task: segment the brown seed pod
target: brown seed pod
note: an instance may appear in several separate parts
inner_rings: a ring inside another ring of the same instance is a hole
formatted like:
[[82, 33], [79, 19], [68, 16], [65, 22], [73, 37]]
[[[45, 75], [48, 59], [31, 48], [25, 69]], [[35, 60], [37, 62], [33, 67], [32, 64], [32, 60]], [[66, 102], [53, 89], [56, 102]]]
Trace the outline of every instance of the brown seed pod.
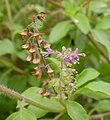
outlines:
[[31, 61], [33, 57], [33, 54], [32, 55], [31, 53], [27, 56], [26, 61]]
[[39, 80], [41, 78], [42, 74], [42, 70], [39, 68], [35, 70], [32, 74], [38, 78]]
[[47, 72], [50, 78], [51, 76], [51, 79], [54, 75], [53, 71], [49, 65]]
[[30, 53], [34, 53], [36, 51], [36, 47], [33, 43], [32, 45], [31, 43], [29, 51]]
[[43, 89], [39, 91], [39, 94], [43, 95], [44, 93], [45, 95], [46, 91], [47, 90]]
[[51, 98], [49, 97], [51, 96], [50, 92], [47, 92], [42, 95], [45, 97]]
[[34, 31], [33, 35], [36, 39], [37, 41], [39, 38], [40, 34], [38, 30], [36, 29], [32, 30]]
[[46, 20], [45, 21], [44, 17], [46, 13], [44, 12], [40, 12], [37, 16], [37, 17], [41, 22], [45, 22]]
[[30, 37], [30, 33], [29, 28], [27, 28], [22, 32], [20, 34], [24, 40], [26, 40]]
[[27, 40], [26, 42], [23, 46], [22, 44], [22, 48], [26, 49], [29, 48], [30, 44]]
[[40, 63], [40, 59], [38, 55], [39, 54], [34, 54], [34, 56], [32, 61], [35, 65], [36, 64]]
[[47, 81], [43, 81], [43, 86], [47, 86], [49, 82]]

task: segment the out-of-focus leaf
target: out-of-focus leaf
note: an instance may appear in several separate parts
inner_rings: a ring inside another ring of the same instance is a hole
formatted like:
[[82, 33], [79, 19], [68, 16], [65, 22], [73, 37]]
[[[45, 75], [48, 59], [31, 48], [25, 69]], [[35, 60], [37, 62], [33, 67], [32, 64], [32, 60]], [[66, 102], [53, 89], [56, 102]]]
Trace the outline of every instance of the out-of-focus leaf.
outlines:
[[92, 68], [86, 68], [88, 69], [84, 69], [77, 77], [76, 76], [77, 82], [76, 86], [79, 87], [92, 80], [96, 78], [97, 76], [98, 78], [99, 72]]
[[[36, 87], [32, 87], [23, 92], [23, 95], [36, 101], [40, 104], [49, 108], [51, 112], [52, 111], [53, 113], [52, 109], [53, 111], [53, 107], [56, 112], [59, 112], [65, 109], [64, 108], [60, 103], [61, 102], [59, 102], [54, 98], [52, 97], [49, 99], [45, 97], [41, 97], [43, 96], [39, 94], [39, 91], [42, 89], [40, 88]], [[17, 108], [18, 107], [20, 107], [20, 103], [22, 102], [18, 102]], [[27, 105], [27, 103], [24, 104]]]
[[99, 23], [96, 24], [96, 29], [105, 29], [105, 30], [110, 28], [110, 15], [106, 15], [108, 16], [105, 16], [101, 19]]
[[93, 36], [96, 41], [103, 45], [104, 45], [108, 52], [109, 60], [110, 58], [110, 39], [109, 41], [110, 38], [108, 33], [107, 35], [107, 32], [103, 30], [91, 30]]
[[95, 104], [94, 105], [94, 109], [98, 112], [110, 112], [110, 100], [101, 100], [103, 101], [99, 101]]
[[73, 101], [67, 101], [66, 105], [67, 109], [67, 112], [69, 116], [70, 116], [72, 120], [89, 120], [88, 116], [86, 112], [82, 106], [78, 103]]
[[19, 92], [23, 92], [21, 91], [25, 90], [27, 83], [27, 81], [28, 77], [21, 75], [13, 75], [8, 81], [7, 85], [9, 88]]
[[80, 6], [76, 6], [73, 1], [69, 0], [67, 1], [63, 1], [62, 4], [65, 9], [64, 8], [64, 12], [66, 15], [73, 16], [77, 13], [80, 8], [78, 7]]
[[61, 40], [61, 38], [62, 38], [67, 35], [67, 34], [72, 27], [71, 23], [69, 22], [71, 21], [62, 21], [64, 22], [60, 22], [55, 25], [51, 32], [49, 36], [49, 42], [51, 43], [55, 43]]
[[30, 110], [23, 108], [21, 113], [21, 111], [17, 112], [14, 113], [9, 116], [6, 120], [37, 120], [35, 116]]
[[7, 54], [13, 54], [15, 51], [14, 47], [11, 41], [7, 39], [2, 40], [4, 41], [0, 41], [0, 56]]
[[78, 89], [80, 90], [75, 93], [77, 94], [82, 94], [89, 97], [93, 98], [97, 100], [110, 98], [110, 84], [106, 82], [100, 81], [94, 81], [96, 82], [92, 82], [83, 87], [84, 88]]
[[48, 112], [48, 111], [35, 107], [31, 105], [27, 108], [36, 115], [36, 118], [40, 118], [47, 114]]
[[84, 15], [79, 13], [73, 17], [72, 18], [72, 19], [78, 28], [85, 34], [87, 34], [90, 30], [91, 29], [88, 18]]
[[99, 13], [104, 12], [101, 10], [107, 7], [107, 5], [104, 1], [100, 0], [101, 1], [97, 0], [93, 0], [95, 1], [91, 1], [90, 6], [90, 10], [94, 12]]
[[19, 58], [24, 61], [26, 61], [26, 58], [28, 54], [27, 51], [22, 51], [17, 53], [18, 58]]

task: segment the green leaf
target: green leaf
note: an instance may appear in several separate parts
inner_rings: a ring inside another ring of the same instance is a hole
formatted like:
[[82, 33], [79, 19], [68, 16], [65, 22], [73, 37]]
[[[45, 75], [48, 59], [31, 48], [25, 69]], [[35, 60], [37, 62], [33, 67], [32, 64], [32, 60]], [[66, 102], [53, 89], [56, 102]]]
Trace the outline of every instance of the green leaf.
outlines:
[[92, 80], [96, 78], [97, 76], [98, 78], [99, 72], [98, 73], [95, 69], [91, 68], [86, 68], [88, 69], [84, 69], [76, 78], [77, 82], [76, 86], [79, 87]]
[[13, 45], [11, 41], [7, 39], [2, 40], [4, 41], [0, 41], [0, 56], [7, 54], [11, 54], [14, 53], [15, 50]]
[[75, 16], [73, 17], [72, 18], [72, 19], [78, 28], [85, 34], [87, 34], [90, 30], [91, 29], [88, 18], [84, 15], [79, 13]]
[[35, 107], [31, 105], [29, 105], [28, 109], [34, 113], [36, 117], [36, 118], [40, 118], [47, 114], [48, 112], [48, 111]]
[[100, 0], [93, 0], [92, 2], [91, 0], [90, 7], [90, 11], [92, 11], [96, 13], [103, 13], [105, 8], [107, 7], [107, 4], [102, 0], [98, 1]]
[[77, 94], [82, 94], [89, 97], [93, 98], [97, 100], [110, 98], [110, 83], [105, 82], [101, 81], [94, 81], [96, 82], [92, 82], [88, 84], [81, 89], [78, 89], [80, 90], [75, 93]]
[[13, 75], [10, 80], [8, 80], [7, 86], [11, 89], [12, 89], [19, 92], [24, 92], [22, 91], [26, 89], [26, 88], [28, 77], [23, 75]]
[[99, 101], [95, 104], [94, 105], [94, 109], [98, 112], [110, 112], [110, 100], [101, 100], [103, 101]]
[[66, 105], [68, 114], [71, 118], [73, 120], [89, 120], [88, 116], [86, 112], [82, 106], [78, 103], [73, 101], [67, 101]]
[[91, 30], [93, 36], [96, 41], [103, 45], [104, 45], [108, 52], [109, 60], [110, 58], [110, 39], [109, 41], [110, 37], [109, 39], [109, 34], [107, 34], [107, 32], [103, 30]]
[[51, 43], [55, 43], [61, 40], [61, 38], [65, 37], [69, 31], [72, 27], [71, 23], [69, 22], [71, 21], [62, 21], [64, 22], [60, 22], [55, 25], [51, 32], [49, 36], [49, 42]]
[[110, 28], [110, 15], [108, 15], [104, 16], [101, 20], [101, 21], [96, 24], [96, 29], [104, 29], [105, 30]]
[[9, 116], [6, 120], [37, 120], [35, 116], [32, 112], [27, 109], [23, 108], [22, 111], [21, 113], [21, 111], [17, 112], [14, 113]]
[[[39, 90], [40, 92], [41, 88], [36, 87], [32, 87], [23, 92], [23, 95], [36, 101], [40, 104], [46, 107], [48, 107], [48, 108], [51, 112], [60, 112], [64, 110], [64, 107], [60, 104], [61, 103], [57, 101], [56, 98], [51, 97], [50, 99], [45, 97], [41, 97], [43, 96], [39, 94]], [[20, 107], [21, 102], [18, 102], [17, 108], [18, 107]], [[28, 103], [25, 103], [26, 106]], [[53, 110], [54, 108], [54, 111]]]

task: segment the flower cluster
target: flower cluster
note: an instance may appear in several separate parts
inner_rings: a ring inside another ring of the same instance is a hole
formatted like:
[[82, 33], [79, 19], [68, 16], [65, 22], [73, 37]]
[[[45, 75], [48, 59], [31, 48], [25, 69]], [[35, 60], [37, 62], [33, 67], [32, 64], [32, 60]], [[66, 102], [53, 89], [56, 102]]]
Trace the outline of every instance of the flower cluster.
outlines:
[[72, 51], [72, 49], [70, 48], [65, 49], [67, 48], [63, 46], [62, 48], [62, 52], [60, 52], [62, 53], [58, 52], [59, 54], [58, 53], [57, 58], [62, 58], [65, 64], [70, 67], [73, 65], [71, 64], [77, 64], [78, 63], [79, 65], [79, 56], [81, 56], [85, 57], [87, 55], [84, 53], [78, 53], [78, 48], [75, 49], [77, 50]]
[[[85, 54], [83, 53], [78, 53], [78, 49], [77, 47], [74, 51], [70, 48], [62, 47], [62, 51], [61, 52], [57, 51], [55, 51], [52, 49], [51, 49], [50, 45], [47, 41], [42, 38], [40, 33], [36, 27], [36, 18], [43, 22], [45, 21], [44, 17], [45, 13], [43, 12], [42, 12], [36, 16], [32, 16], [32, 24], [33, 28], [31, 31], [29, 24], [28, 26], [24, 31], [20, 33], [22, 37], [24, 40], [24, 45], [22, 45], [22, 48], [27, 49], [29, 53], [26, 59], [27, 61], [32, 62], [32, 63], [37, 65], [34, 69], [33, 75], [34, 75], [39, 79], [41, 78], [44, 68], [46, 72], [47, 72], [49, 80], [43, 81], [43, 88], [39, 93], [43, 96], [50, 97], [51, 93], [55, 93], [55, 95], [59, 93], [59, 94], [63, 92], [63, 95], [66, 97], [71, 93], [76, 90], [75, 82], [76, 80], [76, 75], [79, 73], [74, 68], [73, 64], [79, 64], [79, 56], [85, 56]], [[52, 68], [51, 68], [49, 64], [46, 64], [46, 59], [44, 59], [53, 53], [55, 53], [57, 54], [57, 58], [61, 61], [61, 64], [59, 68], [60, 69], [59, 78], [55, 79], [55, 77], [53, 80], [54, 72]], [[54, 90], [49, 90], [52, 88]], [[66, 65], [66, 66], [64, 65], [65, 63]]]

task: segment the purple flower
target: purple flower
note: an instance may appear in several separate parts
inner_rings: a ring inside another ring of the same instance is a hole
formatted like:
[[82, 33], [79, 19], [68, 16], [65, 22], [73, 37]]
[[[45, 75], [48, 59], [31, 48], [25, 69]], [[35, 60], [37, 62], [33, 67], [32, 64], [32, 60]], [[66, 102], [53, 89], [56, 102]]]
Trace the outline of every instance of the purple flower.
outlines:
[[54, 52], [51, 48], [47, 48], [47, 50], [46, 48], [47, 52], [42, 52], [45, 57], [47, 57]]
[[73, 84], [75, 83], [70, 82], [68, 84], [71, 88], [75, 88], [77, 87]]
[[66, 65], [71, 67], [72, 66], [71, 62], [72, 63], [74, 64], [79, 63], [79, 56], [85, 56], [85, 54], [83, 53], [78, 53], [78, 48], [76, 48], [76, 50], [72, 52], [72, 49], [71, 48], [67, 48], [67, 50], [64, 46], [62, 49], [62, 53], [63, 59]]

